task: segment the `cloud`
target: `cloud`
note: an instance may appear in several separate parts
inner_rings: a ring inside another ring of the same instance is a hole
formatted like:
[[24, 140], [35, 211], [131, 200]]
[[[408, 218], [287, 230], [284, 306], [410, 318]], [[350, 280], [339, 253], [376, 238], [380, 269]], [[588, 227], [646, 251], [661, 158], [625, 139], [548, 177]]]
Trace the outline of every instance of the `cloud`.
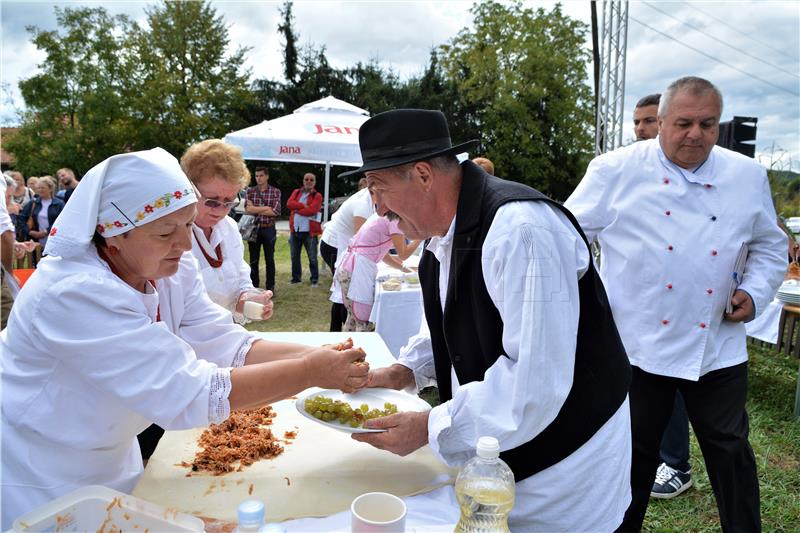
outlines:
[[[707, 78], [718, 86], [724, 95], [725, 104], [722, 119], [727, 120], [734, 115], [758, 117], [757, 152], [766, 152], [774, 143], [788, 152], [795, 161], [795, 169], [800, 170], [800, 72], [798, 57], [800, 38], [796, 29], [800, 23], [800, 3], [788, 2], [729, 2], [688, 4], [684, 2], [639, 2], [630, 4], [629, 36], [627, 62], [625, 123], [632, 124], [632, 106], [641, 95], [662, 91], [672, 81], [683, 75], [696, 75]], [[633, 18], [669, 36], [665, 37], [637, 22]], [[626, 130], [625, 138], [632, 138], [632, 134]]]
[[[632, 107], [641, 95], [662, 91], [670, 81], [687, 74], [704, 76], [719, 86], [725, 97], [724, 121], [734, 115], [758, 117], [758, 151], [765, 151], [775, 143], [790, 154], [800, 171], [800, 97], [789, 93], [800, 93], [800, 34], [800, 3], [795, 1], [657, 2], [630, 2], [629, 8], [624, 139], [631, 139]], [[329, 62], [338, 69], [373, 60], [404, 78], [423, 72], [431, 49], [447, 42], [462, 29], [472, 27], [471, 2], [430, 0], [377, 2], [361, 1], [295, 1], [294, 6], [295, 28], [303, 45], [325, 46]], [[112, 14], [124, 13], [142, 23], [146, 7], [154, 2], [82, 2], [4, 1], [0, 2], [2, 25], [2, 62], [0, 69], [1, 81], [15, 89], [19, 79], [32, 75], [43, 57], [31, 44], [24, 26], [34, 24], [44, 29], [54, 29], [57, 21], [52, 7], [103, 6]], [[273, 1], [213, 1], [213, 5], [228, 25], [232, 51], [239, 46], [250, 47], [245, 61], [254, 78], [282, 79], [282, 39], [277, 30], [280, 4]], [[590, 3], [573, 1], [562, 4], [563, 13], [590, 25]], [[15, 121], [7, 102], [0, 102], [0, 121], [6, 125]], [[554, 2], [525, 2], [526, 7], [552, 9]], [[669, 36], [665, 37], [635, 21], [635, 19]], [[727, 43], [756, 57], [750, 57], [731, 48]]]

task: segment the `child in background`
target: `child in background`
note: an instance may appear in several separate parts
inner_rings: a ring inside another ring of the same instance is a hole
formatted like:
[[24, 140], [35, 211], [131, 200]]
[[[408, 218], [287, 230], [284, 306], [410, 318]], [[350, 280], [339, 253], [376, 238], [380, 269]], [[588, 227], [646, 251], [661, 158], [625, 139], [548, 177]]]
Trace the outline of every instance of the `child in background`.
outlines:
[[[407, 244], [403, 234], [398, 227], [398, 216], [388, 211], [385, 216], [371, 215], [350, 241], [340, 266], [335, 275], [342, 292], [342, 298], [347, 311], [347, 318], [342, 331], [374, 331], [375, 325], [368, 321], [374, 300], [374, 290], [379, 261], [383, 260], [387, 264], [405, 272], [411, 271], [402, 264], [416, 249], [422, 241], [416, 240]], [[396, 257], [387, 253], [393, 248], [398, 252]]]

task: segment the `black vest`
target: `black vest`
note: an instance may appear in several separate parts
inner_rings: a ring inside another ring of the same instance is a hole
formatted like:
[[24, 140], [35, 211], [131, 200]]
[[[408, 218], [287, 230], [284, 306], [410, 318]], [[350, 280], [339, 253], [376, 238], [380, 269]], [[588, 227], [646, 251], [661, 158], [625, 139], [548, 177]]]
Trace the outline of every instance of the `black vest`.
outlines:
[[[451, 399], [451, 365], [461, 384], [483, 380], [485, 372], [501, 356], [506, 356], [502, 343], [503, 324], [498, 311], [488, 294], [483, 278], [481, 259], [482, 246], [498, 207], [510, 201], [544, 201], [563, 212], [586, 242], [585, 236], [571, 212], [530, 187], [491, 176], [471, 162], [462, 163], [463, 177], [458, 203], [444, 316], [439, 296], [439, 263], [431, 252], [424, 251], [419, 269], [426, 318], [429, 326], [440, 398], [442, 402]], [[563, 460], [590, 439], [618, 409], [627, 396], [631, 373], [630, 364], [617, 330], [602, 282], [590, 260], [589, 269], [579, 281], [580, 312], [573, 384], [564, 404], [555, 419], [540, 434], [521, 446], [501, 453], [501, 457], [511, 468], [518, 482]], [[492, 405], [491, 409], [504, 409], [503, 405]]]

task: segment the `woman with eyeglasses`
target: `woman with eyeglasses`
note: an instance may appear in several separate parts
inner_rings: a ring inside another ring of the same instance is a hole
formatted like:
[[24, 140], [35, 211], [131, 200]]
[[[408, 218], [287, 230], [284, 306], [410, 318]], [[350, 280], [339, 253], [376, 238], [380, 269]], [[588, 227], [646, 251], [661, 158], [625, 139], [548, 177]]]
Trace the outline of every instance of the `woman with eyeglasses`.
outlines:
[[85, 485], [100, 485], [128, 493], [136, 486], [144, 467], [136, 435], [153, 422], [173, 431], [222, 423], [234, 411], [248, 409], [285, 399], [313, 386], [353, 392], [366, 385], [369, 364], [362, 364], [364, 352], [268, 341], [232, 322], [229, 312], [208, 300], [195, 261], [189, 253], [198, 195], [173, 156], [161, 148], [112, 156], [89, 170], [50, 229], [45, 258], [17, 296], [6, 327], [0, 334], [0, 446], [2, 450], [0, 530], [8, 531], [17, 517]]
[[266, 320], [273, 314], [272, 292], [254, 288], [250, 276], [250, 265], [244, 261], [244, 247], [237, 225], [227, 214], [238, 202], [238, 194], [250, 181], [250, 175], [239, 149], [218, 139], [212, 139], [197, 143], [190, 147], [181, 158], [181, 167], [200, 195], [197, 205], [197, 215], [193, 227], [192, 253], [198, 260], [208, 295], [212, 301], [231, 311], [236, 322], [243, 323], [248, 322], [243, 313], [244, 301], [253, 301], [263, 305], [261, 319]]

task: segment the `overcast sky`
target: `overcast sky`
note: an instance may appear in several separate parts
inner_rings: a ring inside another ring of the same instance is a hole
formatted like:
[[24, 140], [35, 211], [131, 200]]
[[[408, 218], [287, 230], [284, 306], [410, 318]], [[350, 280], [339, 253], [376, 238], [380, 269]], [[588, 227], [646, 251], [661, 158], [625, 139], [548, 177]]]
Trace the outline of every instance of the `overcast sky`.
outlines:
[[[717, 84], [725, 97], [724, 121], [735, 115], [758, 117], [758, 156], [765, 165], [776, 159], [775, 167], [800, 169], [800, 2], [795, 0], [773, 1], [750, 1], [686, 2], [630, 2], [629, 12], [625, 112], [626, 125], [631, 125], [633, 105], [640, 96], [662, 91], [669, 82], [683, 75], [700, 75]], [[422, 72], [431, 48], [449, 41], [460, 29], [471, 26], [469, 1], [370, 1], [348, 2], [295, 0], [295, 26], [302, 44], [326, 45], [328, 61], [338, 68], [373, 59], [395, 70], [402, 78]], [[101, 2], [0, 1], [2, 36], [0, 120], [4, 126], [16, 124], [15, 109], [23, 105], [16, 86], [19, 81], [36, 73], [43, 56], [31, 43], [25, 27], [33, 24], [42, 29], [55, 29], [54, 6], [104, 6], [111, 14], [124, 13], [143, 23], [145, 6], [155, 3], [108, 0]], [[281, 79], [281, 45], [277, 30], [280, 2], [219, 0], [212, 2], [229, 26], [232, 45], [251, 47], [246, 60], [254, 78]], [[564, 13], [590, 24], [590, 5], [588, 0], [563, 1]], [[525, 2], [532, 6], [551, 7], [552, 2]], [[626, 142], [633, 138], [630, 127], [623, 136]]]

